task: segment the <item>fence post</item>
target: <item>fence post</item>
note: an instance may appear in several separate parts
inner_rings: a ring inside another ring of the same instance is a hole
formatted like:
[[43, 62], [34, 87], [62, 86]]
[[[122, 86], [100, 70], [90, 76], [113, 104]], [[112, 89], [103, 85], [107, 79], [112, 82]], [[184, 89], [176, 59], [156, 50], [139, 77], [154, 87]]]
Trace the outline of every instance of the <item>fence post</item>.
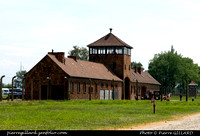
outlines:
[[12, 79], [12, 100], [10, 101], [13, 101], [14, 97], [14, 90], [13, 90], [14, 78], [16, 78], [16, 77], [15, 75]]
[[0, 80], [0, 101], [2, 101], [2, 81], [5, 76], [6, 75], [3, 75]]

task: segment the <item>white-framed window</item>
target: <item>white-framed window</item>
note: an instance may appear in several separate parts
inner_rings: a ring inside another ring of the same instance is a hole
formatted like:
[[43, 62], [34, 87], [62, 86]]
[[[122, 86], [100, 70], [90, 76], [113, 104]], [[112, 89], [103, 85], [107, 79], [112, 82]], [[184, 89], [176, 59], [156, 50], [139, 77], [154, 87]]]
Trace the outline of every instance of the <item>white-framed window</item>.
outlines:
[[98, 54], [105, 54], [105, 47], [99, 47], [98, 52]]
[[123, 48], [121, 47], [116, 47], [116, 54], [123, 54]]
[[114, 47], [108, 47], [107, 50], [107, 54], [114, 54]]
[[97, 54], [97, 47], [93, 47], [92, 50], [92, 54]]

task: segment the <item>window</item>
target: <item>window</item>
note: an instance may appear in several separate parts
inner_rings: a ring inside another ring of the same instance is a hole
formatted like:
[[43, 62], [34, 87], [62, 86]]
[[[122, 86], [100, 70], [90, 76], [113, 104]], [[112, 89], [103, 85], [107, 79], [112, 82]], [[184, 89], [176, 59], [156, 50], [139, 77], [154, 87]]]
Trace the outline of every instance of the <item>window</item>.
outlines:
[[98, 52], [98, 54], [105, 54], [105, 47], [99, 47]]
[[71, 93], [73, 93], [74, 89], [74, 84], [75, 83], [71, 82]]
[[127, 54], [127, 49], [128, 48], [124, 47], [124, 54]]
[[123, 50], [122, 47], [116, 47], [116, 54], [123, 54]]
[[97, 83], [95, 83], [95, 90], [97, 93]]
[[106, 88], [108, 88], [108, 84], [106, 84]]
[[94, 47], [92, 50], [92, 54], [97, 54], [97, 47]]
[[80, 93], [80, 83], [81, 82], [77, 83], [77, 92]]
[[86, 93], [86, 83], [84, 83], [83, 86], [84, 93]]
[[89, 48], [90, 52], [91, 55], [93, 53], [92, 50], [94, 48]]
[[116, 89], [118, 86], [116, 83], [115, 85]]
[[114, 54], [114, 47], [108, 47], [107, 50], [107, 54]]
[[127, 48], [127, 55], [131, 55], [131, 49]]

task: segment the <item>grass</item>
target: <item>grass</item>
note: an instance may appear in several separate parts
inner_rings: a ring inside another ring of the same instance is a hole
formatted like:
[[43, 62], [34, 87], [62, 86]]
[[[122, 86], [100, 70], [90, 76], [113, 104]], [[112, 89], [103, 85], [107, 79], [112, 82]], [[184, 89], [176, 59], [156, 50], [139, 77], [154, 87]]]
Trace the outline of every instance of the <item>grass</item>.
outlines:
[[[156, 101], [156, 114], [152, 114], [152, 105], [149, 100], [142, 100], [137, 101], [133, 100], [94, 100], [90, 101], [86, 100], [82, 100], [58, 101], [54, 101], [50, 100], [46, 101], [13, 101], [15, 102], [8, 101], [0, 102], [0, 129], [3, 130], [91, 130], [113, 128], [121, 128], [130, 126], [144, 124], [164, 120], [170, 120], [175, 117], [193, 113], [200, 112], [200, 99], [195, 99], [195, 101], [191, 101], [191, 98], [187, 103], [183, 97], [183, 101], [161, 101]], [[177, 98], [172, 98], [174, 100]]]

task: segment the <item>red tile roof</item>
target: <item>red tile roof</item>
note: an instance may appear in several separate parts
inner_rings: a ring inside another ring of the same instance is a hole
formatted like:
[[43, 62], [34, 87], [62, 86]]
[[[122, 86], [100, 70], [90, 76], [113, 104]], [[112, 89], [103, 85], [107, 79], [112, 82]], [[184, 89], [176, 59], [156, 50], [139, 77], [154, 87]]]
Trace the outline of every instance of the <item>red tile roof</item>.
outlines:
[[118, 46], [122, 47], [120, 46], [124, 47], [127, 47], [132, 49], [132, 46], [131, 46], [127, 44], [116, 36], [114, 34], [110, 33], [108, 34], [96, 41], [88, 45], [88, 47], [103, 46]]
[[188, 85], [191, 86], [198, 86], [198, 84], [197, 84], [193, 81]]
[[92, 62], [79, 60], [75, 60], [72, 58], [65, 58], [65, 64], [60, 62], [54, 55], [49, 54], [46, 56], [49, 56], [60, 68], [70, 76], [73, 77], [91, 78], [96, 79], [110, 80], [114, 79], [116, 81], [123, 81], [115, 75], [112, 71], [112, 70], [105, 66], [104, 64]]
[[136, 74], [134, 70], [131, 70], [131, 74], [132, 82], [136, 82], [135, 78], [136, 79], [137, 79], [139, 83], [145, 83], [150, 84], [161, 85], [158, 81], [153, 78], [148, 72], [145, 72], [141, 71], [141, 74], [137, 72], [136, 71]]

